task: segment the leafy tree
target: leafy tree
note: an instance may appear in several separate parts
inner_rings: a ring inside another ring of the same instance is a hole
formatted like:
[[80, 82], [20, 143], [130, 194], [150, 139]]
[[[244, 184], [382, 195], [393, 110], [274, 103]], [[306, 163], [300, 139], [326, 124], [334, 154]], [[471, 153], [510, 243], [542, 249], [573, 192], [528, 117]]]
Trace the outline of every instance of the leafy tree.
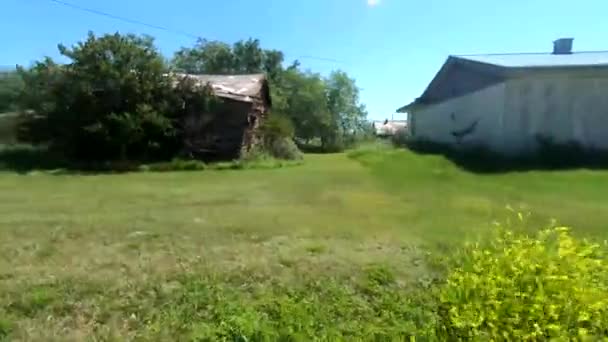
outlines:
[[365, 121], [367, 114], [365, 107], [359, 103], [359, 90], [356, 85], [355, 80], [351, 78], [343, 71], [333, 71], [326, 80], [327, 104], [331, 119], [329, 126], [322, 138], [324, 145], [335, 146], [338, 142], [345, 143], [347, 138], [355, 136], [361, 128], [361, 124]]
[[16, 71], [12, 70], [13, 71], [0, 71], [0, 113], [5, 112], [12, 111], [16, 109], [16, 105], [19, 93], [23, 87], [23, 83], [19, 75]]
[[265, 55], [263, 50], [261, 49], [259, 40], [255, 39], [249, 39], [245, 41], [242, 40], [235, 43], [233, 47], [234, 66], [233, 71], [236, 73], [248, 74], [249, 73], [257, 73], [264, 70], [264, 64], [263, 64]]
[[59, 45], [59, 52], [71, 61], [65, 65], [58, 65], [49, 58], [36, 63], [30, 70], [19, 69], [26, 86], [21, 98], [23, 108], [32, 111], [36, 116], [26, 121], [23, 132], [28, 140], [47, 143], [74, 158], [88, 160], [100, 160], [122, 158], [138, 159], [161, 155], [170, 155], [177, 146], [177, 129], [175, 123], [178, 117], [179, 99], [174, 92], [170, 79], [165, 75], [167, 68], [162, 57], [155, 47], [152, 37], [114, 34], [97, 37], [90, 32], [88, 38], [72, 47]]
[[284, 71], [279, 84], [275, 84], [278, 88], [276, 92], [282, 100], [275, 107], [274, 111], [282, 114], [291, 119], [295, 128], [295, 134], [298, 139], [307, 142], [321, 136], [323, 132], [329, 129], [330, 121], [330, 114], [328, 110], [325, 95], [325, 82], [319, 74], [309, 73], [304, 73], [296, 69]]
[[241, 40], [232, 45], [217, 41], [210, 41], [203, 39], [199, 39], [193, 48], [183, 48], [175, 53], [172, 63], [175, 68], [184, 72], [196, 74], [235, 74], [266, 73], [272, 78], [277, 77], [283, 68], [282, 64], [284, 60], [284, 56], [282, 52], [277, 50], [265, 50], [261, 48], [259, 40], [255, 39]]
[[271, 95], [273, 99], [273, 113], [289, 118], [293, 123], [296, 138], [306, 143], [319, 138], [327, 150], [340, 150], [345, 142], [352, 141], [357, 135], [367, 114], [364, 106], [359, 103], [359, 92], [354, 80], [342, 71], [333, 72], [326, 80], [318, 74], [301, 71], [299, 61], [294, 61], [288, 68], [283, 67], [284, 55], [280, 50], [263, 50], [258, 39], [249, 39], [236, 42], [232, 47], [224, 43], [199, 40], [193, 48], [184, 48], [176, 53], [173, 62], [176, 68], [191, 73], [227, 74], [238, 73], [266, 73], [271, 82]]
[[234, 73], [234, 68], [235, 64], [233, 52], [231, 46], [225, 43], [217, 41], [210, 41], [200, 38], [193, 48], [183, 48], [176, 52], [172, 62], [175, 68], [184, 72], [196, 74], [229, 74]]
[[280, 51], [276, 50], [264, 50], [264, 56], [262, 69], [268, 76], [271, 81], [274, 81], [278, 79], [283, 71], [284, 54]]
[[359, 103], [359, 92], [354, 80], [345, 73], [338, 71], [325, 78], [318, 74], [301, 70], [298, 60], [286, 67], [282, 51], [263, 49], [257, 39], [242, 40], [232, 45], [216, 41], [199, 40], [194, 47], [179, 50], [169, 65], [157, 50], [151, 37], [145, 36], [110, 34], [99, 37], [90, 32], [87, 39], [71, 47], [59, 45], [59, 52], [70, 61], [62, 66], [47, 58], [35, 63], [30, 69], [20, 68], [13, 78], [0, 80], [0, 95], [10, 93], [6, 98], [16, 98], [27, 117], [20, 129], [20, 138], [31, 142], [48, 144], [71, 157], [81, 160], [141, 159], [174, 157], [183, 148], [195, 151], [201, 138], [196, 128], [185, 117], [192, 113], [192, 103], [204, 108], [203, 112], [213, 112], [211, 108], [215, 103], [211, 89], [204, 91], [183, 80], [179, 82], [166, 75], [172, 67], [188, 73], [226, 74], [243, 73], [266, 73], [271, 82], [274, 121], [263, 127], [263, 131], [269, 134], [279, 154], [292, 154], [291, 139], [307, 142], [319, 139], [327, 150], [339, 149], [345, 139], [355, 137], [366, 114], [365, 107]]

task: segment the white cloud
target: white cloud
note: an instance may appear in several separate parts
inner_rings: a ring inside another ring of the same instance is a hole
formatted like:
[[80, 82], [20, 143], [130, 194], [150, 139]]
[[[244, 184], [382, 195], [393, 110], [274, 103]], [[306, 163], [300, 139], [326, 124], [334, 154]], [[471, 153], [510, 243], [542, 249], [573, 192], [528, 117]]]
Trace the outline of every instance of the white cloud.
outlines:
[[367, 2], [368, 6], [372, 7], [377, 6], [380, 2], [380, 0], [367, 0]]

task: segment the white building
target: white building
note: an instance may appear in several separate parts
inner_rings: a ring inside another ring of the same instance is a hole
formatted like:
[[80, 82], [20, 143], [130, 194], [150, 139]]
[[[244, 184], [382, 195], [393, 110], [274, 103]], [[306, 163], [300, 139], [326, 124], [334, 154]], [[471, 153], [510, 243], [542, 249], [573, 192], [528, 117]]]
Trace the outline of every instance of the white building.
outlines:
[[387, 120], [375, 121], [372, 123], [376, 136], [385, 137], [392, 136], [403, 130], [407, 129], [407, 120], [391, 120], [385, 119]]
[[412, 103], [401, 108], [397, 112], [408, 112], [410, 134], [416, 139], [456, 145], [481, 145], [505, 154], [520, 154], [532, 151], [538, 146], [539, 137], [550, 139], [556, 143], [576, 143], [588, 148], [608, 149], [608, 52], [572, 52], [572, 39], [565, 38], [555, 41], [553, 53], [538, 53], [450, 56], [422, 95]]

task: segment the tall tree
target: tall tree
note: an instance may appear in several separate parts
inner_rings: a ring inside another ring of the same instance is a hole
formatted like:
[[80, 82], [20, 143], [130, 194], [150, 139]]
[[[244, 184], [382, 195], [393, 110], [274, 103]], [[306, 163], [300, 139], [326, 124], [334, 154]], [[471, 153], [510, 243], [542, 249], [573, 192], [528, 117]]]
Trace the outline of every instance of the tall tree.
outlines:
[[152, 38], [143, 36], [112, 34], [97, 37], [91, 32], [86, 40], [71, 47], [59, 45], [59, 52], [70, 61], [66, 65], [58, 65], [49, 58], [37, 63], [30, 70], [20, 69], [26, 86], [21, 97], [23, 108], [34, 111], [37, 116], [25, 124], [26, 136], [36, 142], [47, 142], [74, 158], [94, 160], [122, 158], [140, 158], [174, 146], [176, 127], [173, 122], [177, 115], [176, 110], [179, 106], [170, 80], [165, 76], [166, 66], [162, 57], [154, 45]]
[[282, 51], [276, 50], [264, 50], [263, 62], [262, 71], [266, 73], [271, 81], [276, 81], [281, 75], [284, 69], [283, 67], [284, 59], [284, 55]]
[[219, 41], [210, 41], [203, 39], [199, 39], [193, 48], [183, 48], [177, 51], [173, 59], [173, 64], [176, 69], [189, 73], [198, 74], [230, 74], [235, 73], [234, 67], [235, 63], [234, 56], [230, 45]]
[[301, 140], [307, 141], [317, 138], [321, 139], [324, 145], [332, 149], [339, 149], [344, 139], [354, 137], [366, 115], [365, 107], [359, 103], [359, 91], [354, 80], [342, 71], [336, 71], [324, 79], [318, 74], [300, 71], [300, 62], [296, 61], [284, 68], [284, 55], [281, 51], [263, 49], [257, 39], [240, 40], [231, 46], [224, 43], [201, 40], [192, 48], [184, 48], [177, 52], [173, 60], [174, 65], [185, 72], [196, 73], [221, 74], [256, 73], [262, 72], [266, 73], [271, 82], [271, 93], [273, 100], [273, 115], [281, 115], [291, 120], [295, 129], [295, 136]]
[[249, 38], [251, 39], [238, 41], [233, 46], [232, 52], [234, 57], [234, 72], [245, 74], [263, 72], [264, 52], [260, 46], [259, 40]]
[[0, 71], [0, 113], [15, 110], [16, 108], [18, 95], [21, 90], [23, 86], [23, 82], [21, 78], [17, 72], [13, 70], [9, 71]]
[[323, 137], [324, 144], [335, 144], [340, 141], [344, 142], [345, 138], [355, 135], [360, 127], [360, 123], [365, 120], [367, 114], [364, 106], [359, 103], [359, 91], [354, 79], [350, 78], [344, 71], [333, 71], [326, 80], [327, 107], [331, 117], [331, 121], [329, 126]]
[[279, 90], [284, 99], [282, 108], [276, 108], [277, 112], [283, 114], [291, 119], [295, 128], [296, 137], [306, 141], [320, 137], [322, 133], [327, 129], [330, 123], [330, 118], [325, 97], [325, 86], [324, 81], [320, 75], [308, 72], [305, 73], [295, 69], [285, 71], [278, 86]]

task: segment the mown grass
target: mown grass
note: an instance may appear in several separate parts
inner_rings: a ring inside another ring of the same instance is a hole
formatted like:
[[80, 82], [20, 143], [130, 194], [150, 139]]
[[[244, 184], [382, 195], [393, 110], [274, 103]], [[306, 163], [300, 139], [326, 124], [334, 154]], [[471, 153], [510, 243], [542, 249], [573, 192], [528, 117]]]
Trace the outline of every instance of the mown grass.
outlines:
[[531, 211], [530, 224], [538, 228], [547, 225], [552, 218], [577, 228], [578, 234], [605, 237], [603, 228], [608, 219], [608, 197], [602, 187], [608, 180], [608, 173], [600, 171], [529, 172], [485, 175], [466, 173], [441, 157], [415, 155], [406, 151], [383, 148], [368, 148], [344, 154], [306, 156], [304, 164], [288, 168], [155, 173], [151, 172], [108, 175], [51, 175], [46, 172], [0, 173], [0, 335], [13, 340], [83, 340], [95, 338], [105, 340], [314, 340], [403, 338], [414, 333], [432, 339], [433, 310], [424, 290], [436, 277], [428, 255], [452, 250], [465, 241], [481, 238], [492, 229], [491, 221], [507, 218], [506, 206]]

